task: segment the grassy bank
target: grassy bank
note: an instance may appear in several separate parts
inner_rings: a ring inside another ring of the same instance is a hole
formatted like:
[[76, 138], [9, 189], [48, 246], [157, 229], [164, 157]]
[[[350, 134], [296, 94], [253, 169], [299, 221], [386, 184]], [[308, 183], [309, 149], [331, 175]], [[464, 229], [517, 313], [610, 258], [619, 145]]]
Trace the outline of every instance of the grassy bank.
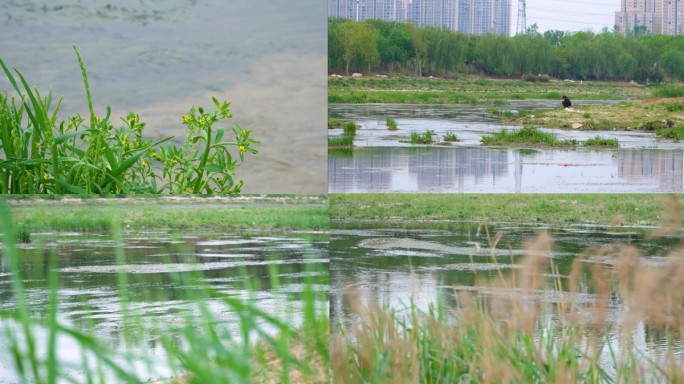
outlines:
[[236, 196], [227, 197], [123, 198], [98, 198], [94, 197], [49, 199], [33, 198], [7, 200], [11, 206], [12, 221], [16, 228], [29, 231], [46, 230], [77, 230], [88, 231], [109, 230], [114, 219], [126, 230], [143, 229], [191, 229], [203, 228], [258, 231], [283, 230], [323, 230], [329, 228], [327, 199], [323, 196]]
[[556, 109], [523, 114], [517, 117], [507, 114], [502, 114], [503, 121], [521, 125], [530, 125], [554, 128], [571, 128], [579, 126], [581, 130], [628, 130], [632, 129], [655, 130], [684, 124], [684, 114], [680, 107], [684, 102], [684, 97], [676, 98], [655, 98], [629, 103], [621, 103], [613, 105], [575, 106], [571, 112], [563, 109]]
[[505, 99], [552, 99], [560, 101], [561, 96], [566, 94], [577, 100], [619, 100], [640, 99], [648, 96], [654, 89], [622, 82], [561, 82], [533, 83], [520, 80], [512, 80], [469, 78], [451, 79], [403, 77], [391, 78], [345, 78], [328, 78], [329, 102], [372, 103], [474, 103]]
[[[365, 221], [394, 223], [402, 223], [422, 221], [473, 221], [487, 223], [507, 222], [512, 223], [544, 223], [556, 225], [575, 224], [587, 224], [607, 226], [613, 224], [653, 226], [660, 224], [666, 198], [662, 195], [630, 194], [488, 194], [481, 195], [437, 194], [330, 194], [330, 222], [354, 222]], [[684, 194], [676, 197], [680, 204], [684, 203]]]

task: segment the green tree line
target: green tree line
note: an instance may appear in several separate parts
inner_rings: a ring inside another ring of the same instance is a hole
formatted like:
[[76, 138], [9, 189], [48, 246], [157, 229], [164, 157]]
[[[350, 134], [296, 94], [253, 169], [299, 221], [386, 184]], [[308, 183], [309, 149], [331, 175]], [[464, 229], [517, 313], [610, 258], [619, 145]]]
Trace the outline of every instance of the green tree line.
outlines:
[[592, 80], [635, 80], [639, 82], [658, 82], [668, 79], [673, 81], [684, 80], [684, 36], [642, 35], [626, 37], [605, 28], [599, 33], [584, 31], [575, 32], [551, 31], [539, 33], [535, 24], [524, 33], [511, 37], [493, 34], [471, 35], [433, 27], [415, 27], [410, 24], [377, 20], [357, 22], [348, 19], [330, 18], [328, 28], [329, 71], [342, 73], [359, 72], [379, 72], [413, 74], [420, 76], [432, 74], [441, 76], [459, 73], [473, 73], [511, 78], [532, 74], [546, 74], [561, 79]]

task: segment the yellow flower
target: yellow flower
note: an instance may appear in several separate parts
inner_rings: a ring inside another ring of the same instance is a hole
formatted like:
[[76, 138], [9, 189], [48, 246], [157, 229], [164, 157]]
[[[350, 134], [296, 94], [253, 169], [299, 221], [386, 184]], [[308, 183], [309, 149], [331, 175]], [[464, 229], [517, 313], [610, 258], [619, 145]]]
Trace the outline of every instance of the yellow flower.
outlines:
[[187, 115], [184, 115], [183, 118], [182, 117], [184, 123], [189, 123], [191, 121], [191, 117]]
[[148, 166], [149, 165], [148, 162], [144, 160], [143, 163], [144, 166]]
[[203, 126], [204, 124], [205, 126], [205, 119], [201, 118], [199, 120], [199, 124]]
[[241, 145], [240, 144], [239, 148], [238, 148], [240, 153], [243, 153], [245, 151], [245, 147]]
[[247, 133], [248, 132], [244, 129], [242, 129], [241, 132], [242, 135], [246, 135]]
[[186, 194], [190, 194], [192, 191], [190, 187], [186, 187], [184, 191]]
[[49, 179], [49, 175], [46, 173], [44, 173], [43, 176], [44, 179], [47, 180]]

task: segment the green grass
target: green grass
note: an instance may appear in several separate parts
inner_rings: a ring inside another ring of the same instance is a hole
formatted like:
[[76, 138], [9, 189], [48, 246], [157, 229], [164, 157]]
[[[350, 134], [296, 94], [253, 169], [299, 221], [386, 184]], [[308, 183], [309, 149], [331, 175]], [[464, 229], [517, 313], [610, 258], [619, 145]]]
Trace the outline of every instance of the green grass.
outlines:
[[[465, 195], [448, 194], [330, 194], [330, 217], [332, 223], [357, 223], [362, 222], [391, 223], [405, 225], [410, 222], [421, 223], [428, 221], [438, 224], [443, 222], [447, 226], [449, 221], [470, 221], [488, 223], [546, 223], [555, 225], [578, 224], [609, 225], [617, 218], [625, 225], [655, 225], [659, 224], [667, 196], [647, 194], [500, 194]], [[678, 195], [677, 200], [684, 205], [684, 195]]]
[[653, 97], [668, 98], [684, 97], [684, 86], [664, 86], [655, 90], [652, 94]]
[[455, 133], [451, 131], [447, 131], [444, 135], [443, 140], [447, 142], [456, 142], [460, 141], [456, 134]]
[[413, 144], [430, 144], [434, 142], [433, 137], [435, 135], [434, 131], [430, 130], [426, 130], [424, 133], [412, 132], [409, 140], [404, 140], [400, 141]]
[[328, 95], [328, 102], [333, 103], [409, 103], [432, 104], [474, 104], [478, 102], [478, 98], [468, 94], [458, 94], [446, 92], [432, 92], [390, 91], [359, 91], [329, 90]]
[[388, 128], [388, 130], [398, 130], [396, 121], [392, 118], [391, 117], [387, 117], [386, 120], [386, 124]]
[[347, 122], [343, 124], [343, 131], [344, 135], [351, 136], [355, 136], [358, 127], [356, 123], [352, 122]]
[[328, 78], [329, 102], [368, 103], [482, 103], [490, 100], [494, 102], [507, 99], [548, 99], [559, 100], [562, 94], [572, 94], [574, 99], [612, 100], [637, 99], [649, 96], [649, 89], [620, 82], [584, 82], [583, 84], [566, 82], [532, 83], [516, 80], [488, 79], [472, 79], [466, 78], [452, 79], [405, 77], [394, 77], [390, 78]]
[[346, 123], [343, 121], [335, 118], [329, 117], [328, 118], [328, 127], [329, 129], [342, 128], [342, 126]]
[[481, 138], [482, 145], [523, 145], [546, 146], [572, 146], [577, 145], [576, 140], [558, 140], [555, 134], [542, 131], [534, 127], [527, 126], [522, 128], [510, 130], [504, 128], [500, 131], [492, 135], [486, 135]]
[[[0, 94], [0, 194], [67, 193], [78, 194], [165, 193], [176, 194], [223, 193], [239, 193], [243, 185], [242, 181], [234, 178], [236, 169], [242, 164], [246, 153], [257, 154], [253, 146], [259, 142], [250, 137], [251, 131], [236, 125], [227, 131], [223, 126], [231, 116], [228, 102], [212, 98], [213, 108], [192, 107], [178, 122], [187, 126], [187, 135], [181, 147], [168, 143], [172, 136], [155, 141], [144, 137], [143, 132], [146, 125], [137, 114], [131, 112], [124, 118], [118, 119], [111, 116], [111, 111], [108, 107], [103, 116], [95, 113], [84, 62], [74, 45], [74, 50], [79, 64], [85, 89], [89, 114], [87, 118], [77, 115], [59, 119], [60, 99], [54, 102], [51, 91], [45, 97], [26, 80], [18, 70], [12, 71], [0, 58], [0, 66], [18, 98], [8, 97], [7, 89]], [[114, 126], [121, 119], [124, 125]]]
[[333, 149], [352, 148], [353, 146], [354, 136], [346, 135], [339, 136], [328, 136], [328, 148]]
[[134, 198], [93, 198], [84, 200], [71, 198], [56, 200], [10, 200], [13, 206], [12, 217], [15, 228], [29, 233], [39, 231], [106, 231], [111, 229], [112, 220], [117, 219], [126, 230], [153, 229], [187, 229], [210, 228], [238, 231], [253, 231], [260, 232], [294, 230], [326, 230], [329, 224], [327, 202], [325, 198], [320, 196], [286, 196], [280, 197], [243, 196], [232, 198], [199, 198], [163, 201], [156, 199]]
[[673, 139], [674, 141], [678, 141], [684, 137], [684, 125], [678, 125], [680, 126], [665, 128], [656, 128], [656, 135], [659, 137]]
[[585, 146], [589, 146], [608, 147], [617, 148], [619, 147], [618, 140], [614, 138], [603, 138], [597, 135], [593, 138], [589, 139], [587, 139], [584, 143]]
[[684, 103], [664, 103], [663, 106], [668, 112], [671, 112], [684, 111]]
[[[125, 347], [103, 340], [94, 329], [82, 324], [67, 325], [57, 311], [61, 278], [54, 258], [36, 261], [45, 264], [48, 310], [44, 315], [35, 314], [28, 301], [16, 250], [13, 216], [0, 198], [0, 231], [3, 242], [3, 259], [10, 271], [11, 299], [16, 305], [11, 309], [0, 307], [0, 328], [5, 345], [11, 353], [9, 361], [4, 361], [4, 369], [13, 369], [21, 382], [37, 382], [51, 384], [62, 382], [108, 382], [137, 383], [146, 382], [151, 378], [138, 376], [140, 365], [151, 364], [149, 356], [135, 350], [137, 345], [146, 346], [153, 339], [157, 349], [167, 356], [171, 374], [183, 383], [265, 383], [280, 382], [303, 383], [324, 383], [328, 381], [328, 343], [329, 339], [326, 292], [317, 287], [327, 286], [327, 275], [310, 264], [304, 264], [302, 272], [305, 276], [300, 295], [302, 303], [301, 324], [295, 326], [287, 315], [265, 313], [248, 299], [225, 293], [206, 283], [201, 272], [169, 275], [169, 279], [178, 285], [193, 287], [174, 298], [188, 304], [188, 312], [179, 312], [175, 322], [141, 319], [132, 308], [127, 273], [117, 273], [118, 301], [122, 315], [120, 332], [126, 340]], [[71, 340], [82, 357], [80, 366], [63, 365], [59, 341]], [[122, 265], [127, 262], [119, 227], [124, 224], [114, 218], [110, 221], [117, 262]], [[223, 315], [215, 315], [211, 310], [219, 303], [240, 317], [236, 329], [226, 329]], [[279, 289], [278, 266], [271, 269], [271, 288]], [[20, 336], [8, 331], [8, 321], [20, 326]], [[244, 284], [249, 296], [253, 296], [253, 282]], [[69, 375], [74, 370], [84, 375], [79, 381]], [[45, 352], [37, 350], [39, 345], [45, 346]], [[105, 375], [108, 370], [113, 377]], [[158, 288], [147, 287], [152, 291]]]

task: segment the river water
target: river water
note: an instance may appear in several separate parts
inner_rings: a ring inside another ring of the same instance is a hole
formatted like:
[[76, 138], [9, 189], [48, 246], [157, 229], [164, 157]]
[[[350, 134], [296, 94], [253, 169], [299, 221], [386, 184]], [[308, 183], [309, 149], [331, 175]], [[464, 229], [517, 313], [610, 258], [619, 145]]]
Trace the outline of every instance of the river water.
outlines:
[[[580, 142], [597, 135], [618, 140], [620, 147], [615, 149], [596, 149], [579, 147], [575, 149], [521, 149], [480, 146], [480, 138], [504, 128], [482, 105], [392, 105], [386, 104], [364, 105], [330, 104], [330, 116], [357, 122], [360, 126], [352, 150], [333, 150], [329, 152], [329, 193], [393, 192], [472, 193], [580, 193], [619, 192], [649, 193], [680, 192], [684, 191], [684, 146], [669, 140], [656, 139], [653, 132], [627, 131], [587, 131], [542, 129], [555, 133], [559, 139], [574, 139]], [[461, 141], [450, 145], [413, 145], [401, 142], [409, 137], [412, 132], [422, 133], [427, 130], [434, 131], [439, 142], [446, 132], [456, 133]], [[557, 102], [546, 100], [511, 101], [495, 108], [505, 110], [533, 110], [554, 107]], [[388, 131], [385, 122], [386, 117], [394, 117], [398, 124], [398, 131]], [[608, 101], [588, 101], [584, 104], [612, 103]], [[332, 136], [340, 133], [330, 130]]]
[[[194, 105], [211, 106], [211, 96], [231, 101], [232, 123], [254, 132], [253, 137], [261, 141], [259, 156], [248, 156], [246, 163], [238, 169], [237, 177], [245, 180], [245, 193], [326, 193], [325, 141], [326, 97], [326, 10], [324, 2], [309, 0], [256, 2], [245, 0], [123, 0], [114, 2], [101, 0], [3, 0], [0, 4], [0, 57], [8, 67], [18, 69], [32, 86], [37, 86], [44, 95], [50, 88], [56, 96], [65, 96], [60, 109], [62, 118], [77, 113], [86, 116], [88, 110], [80, 70], [71, 45], [76, 44], [87, 68], [96, 113], [104, 116], [107, 104], [112, 108], [112, 120], [115, 124], [130, 111], [138, 113], [146, 124], [146, 135], [157, 138], [175, 135], [177, 142], [182, 142], [185, 133], [180, 117]], [[11, 89], [8, 81], [3, 74], [0, 78], [0, 91]]]
[[[330, 294], [331, 320], [333, 324], [352, 324], [357, 320], [359, 304], [371, 305], [375, 303], [393, 308], [400, 314], [409, 314], [411, 304], [425, 312], [441, 303], [446, 314], [463, 305], [460, 294], [472, 294], [478, 303], [486, 303], [490, 299], [514, 296], [548, 309], [570, 301], [577, 306], [585, 321], [591, 322], [591, 309], [601, 301], [606, 307], [606, 337], [617, 352], [623, 343], [618, 335], [628, 310], [623, 290], [618, 291], [615, 284], [618, 259], [596, 250], [617, 244], [639, 249], [640, 276], [647, 274], [649, 268], [663, 272], [667, 268], [676, 269], [680, 264], [681, 232], [658, 238], [651, 237], [652, 229], [638, 227], [613, 229], [583, 226], [553, 227], [529, 225], [486, 225], [479, 223], [441, 223], [408, 223], [382, 224], [334, 223], [330, 240]], [[537, 289], [501, 287], [499, 279], [510, 279], [514, 276], [521, 281], [527, 267], [521, 262], [528, 253], [523, 244], [544, 231], [554, 240], [550, 257], [533, 276], [543, 282]], [[670, 340], [642, 323], [634, 329], [633, 344], [649, 356], [666, 351], [668, 342], [672, 342], [679, 360], [684, 358], [684, 343], [676, 335]], [[600, 294], [593, 276], [597, 267], [607, 267], [611, 292], [605, 299]], [[573, 262], [580, 254], [584, 254], [580, 273], [573, 278]], [[497, 246], [491, 249], [489, 241], [500, 231], [503, 235]], [[578, 292], [570, 295], [571, 280], [579, 287]], [[610, 364], [610, 357], [604, 356], [605, 363]], [[347, 297], [350, 288], [353, 296]]]
[[[126, 342], [124, 323], [132, 318], [139, 322], [144, 330], [183, 324], [189, 315], [199, 325], [205, 317], [196, 310], [195, 300], [202, 300], [220, 323], [217, 328], [240, 334], [239, 314], [214, 295], [207, 296], [207, 288], [253, 304], [259, 309], [293, 325], [300, 323], [303, 310], [302, 290], [306, 279], [312, 279], [316, 292], [326, 292], [328, 280], [327, 234], [296, 233], [271, 236], [232, 235], [223, 233], [143, 232], [125, 233], [120, 248], [112, 235], [101, 233], [33, 233], [31, 244], [19, 246], [18, 255], [28, 306], [34, 318], [46, 319], [49, 307], [48, 260], [55, 256], [59, 275], [57, 298], [58, 320], [65, 325], [97, 336], [98, 340], [119, 353], [126, 351], [144, 357], [128, 368], [143, 380], [169, 376], [171, 372], [164, 351], [154, 333], [142, 332], [139, 343]], [[0, 321], [0, 383], [14, 383], [18, 381], [5, 334], [11, 332], [21, 339], [20, 327], [10, 321]], [[58, 358], [72, 378], [80, 382], [83, 368], [81, 344], [64, 337], [59, 343]], [[13, 310], [17, 304], [13, 289], [9, 263], [6, 255], [0, 254], [0, 300], [3, 310]], [[34, 327], [38, 351], [45, 351], [47, 339], [41, 327]], [[327, 314], [328, 299], [323, 296], [316, 306]], [[117, 249], [124, 249], [125, 261], [117, 260]], [[123, 276], [127, 281], [123, 292], [120, 284]]]

